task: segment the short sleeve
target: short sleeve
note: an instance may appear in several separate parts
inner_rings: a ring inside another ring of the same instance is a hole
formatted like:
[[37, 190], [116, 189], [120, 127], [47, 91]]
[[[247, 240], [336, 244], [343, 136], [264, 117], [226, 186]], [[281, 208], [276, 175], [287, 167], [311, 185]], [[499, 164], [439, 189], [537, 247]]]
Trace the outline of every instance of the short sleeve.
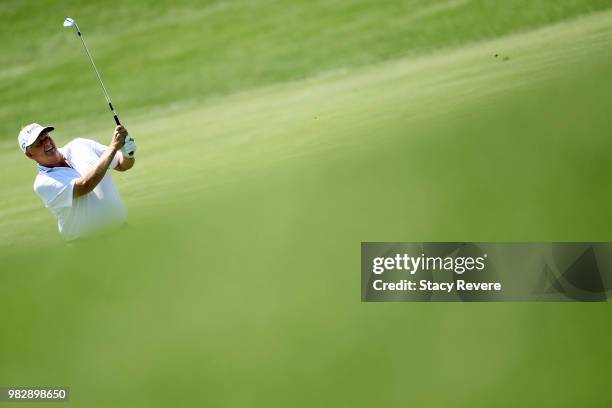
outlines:
[[73, 193], [76, 177], [70, 179], [66, 178], [64, 179], [54, 178], [44, 175], [38, 176], [34, 185], [34, 189], [41, 199], [46, 207], [55, 212], [56, 212], [65, 207], [72, 207], [73, 199]]
[[[108, 149], [108, 146], [106, 146], [102, 144], [92, 140], [89, 140], [90, 144], [98, 157], [101, 157], [104, 152]], [[118, 164], [121, 157], [121, 153], [119, 150], [115, 155], [113, 159], [110, 164], [110, 168], [115, 169]]]

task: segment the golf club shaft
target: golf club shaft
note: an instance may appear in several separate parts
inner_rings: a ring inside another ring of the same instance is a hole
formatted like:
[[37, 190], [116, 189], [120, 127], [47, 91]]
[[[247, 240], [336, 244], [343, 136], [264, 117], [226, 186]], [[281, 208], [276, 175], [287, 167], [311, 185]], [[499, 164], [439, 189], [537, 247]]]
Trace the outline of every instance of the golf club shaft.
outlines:
[[[100, 74], [95, 64], [95, 63], [78, 25], [75, 20], [71, 19], [66, 19], [64, 26], [68, 26], [66, 24], [67, 21], [71, 25], [73, 25], [76, 30], [77, 34], [80, 39], [82, 44], [94, 70], [97, 78], [101, 86], [106, 100], [111, 111], [113, 115], [114, 120], [117, 126], [120, 126], [121, 124], [117, 114], [114, 109], [110, 96], [103, 82]], [[127, 151], [129, 157], [133, 158], [135, 150]], [[127, 133], [125, 141], [129, 141], [127, 140], [134, 141]]]
[[115, 111], [111, 101], [110, 96], [104, 84], [100, 74], [96, 66], [92, 56], [89, 50], [82, 34], [78, 25], [75, 20], [74, 24], [77, 31], [77, 34], [79, 37], [85, 50], [85, 51], [89, 58], [98, 80], [101, 86], [109, 107], [113, 115], [116, 125], [121, 125], [118, 116]]

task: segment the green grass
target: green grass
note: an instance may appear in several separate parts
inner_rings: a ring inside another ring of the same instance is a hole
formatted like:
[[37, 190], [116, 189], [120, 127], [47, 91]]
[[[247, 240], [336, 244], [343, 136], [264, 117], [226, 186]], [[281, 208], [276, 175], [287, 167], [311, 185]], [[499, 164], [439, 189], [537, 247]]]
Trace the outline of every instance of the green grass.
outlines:
[[67, 15], [77, 18], [92, 50], [119, 112], [129, 119], [136, 112], [176, 103], [198, 103], [209, 98], [280, 82], [305, 78], [319, 73], [349, 68], [460, 45], [544, 25], [577, 15], [604, 9], [612, 5], [611, 0], [506, 1], [503, 7], [486, 0], [390, 1], [359, 0], [355, 1], [175, 1], [169, 7], [168, 2], [149, 0], [116, 7], [95, 2], [44, 2], [28, 0], [7, 3], [0, 8], [7, 23], [0, 28], [3, 50], [0, 60], [0, 134], [2, 139], [12, 139], [22, 124], [31, 122], [33, 118], [66, 126], [71, 120], [95, 121], [107, 114], [103, 98], [79, 42], [70, 31], [60, 26]]
[[[31, 190], [34, 167], [18, 153], [13, 135], [0, 143], [4, 178], [0, 211], [2, 342], [0, 384], [64, 384], [72, 386], [74, 406], [449, 406], [608, 406], [609, 304], [360, 304], [359, 253], [360, 241], [553, 241], [610, 240], [612, 194], [608, 188], [612, 95], [612, 13], [605, 11], [555, 24], [550, 23], [609, 5], [604, 2], [514, 2], [502, 8], [475, 2], [416, 3], [216, 3], [195, 11], [186, 6], [162, 13], [160, 3], [127, 7], [115, 15], [96, 6], [64, 14], [92, 16], [90, 41], [123, 105], [130, 131], [137, 137], [140, 149], [137, 168], [114, 177], [130, 211], [130, 229], [116, 237], [68, 249], [60, 242], [54, 220]], [[19, 82], [3, 82], [15, 103], [2, 105], [7, 118], [33, 115], [58, 124], [57, 139], [62, 143], [79, 134], [109, 140], [109, 122], [98, 103], [99, 91], [72, 38], [33, 35], [23, 40], [48, 44], [57, 54], [41, 46], [57, 62], [38, 69], [24, 52], [2, 67], [34, 88], [33, 73], [57, 85], [53, 94], [46, 87], [39, 100], [16, 89]], [[81, 84], [64, 107], [51, 103], [55, 96], [66, 99], [68, 81]], [[103, 27], [117, 28], [118, 43], [111, 41]], [[120, 65], [112, 57], [127, 53], [134, 60]], [[6, 36], [8, 50], [18, 49], [18, 39]], [[25, 31], [25, 8], [14, 16]], [[331, 41], [344, 29], [351, 41]], [[36, 16], [32, 20], [44, 28], [49, 19]], [[147, 59], [159, 58], [159, 66], [149, 68]], [[336, 12], [320, 16], [326, 6]]]

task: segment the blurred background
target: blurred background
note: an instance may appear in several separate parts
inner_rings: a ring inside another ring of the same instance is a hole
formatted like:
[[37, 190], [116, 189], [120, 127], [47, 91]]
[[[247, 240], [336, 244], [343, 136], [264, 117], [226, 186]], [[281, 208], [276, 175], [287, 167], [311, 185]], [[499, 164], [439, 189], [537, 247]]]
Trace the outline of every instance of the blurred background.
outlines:
[[[121, 3], [97, 1], [0, 1], [0, 172], [3, 178], [0, 193], [0, 386], [71, 386], [71, 405], [92, 407], [217, 406], [504, 406], [610, 406], [612, 317], [608, 303], [360, 304], [360, 245], [361, 241], [610, 241], [612, 98], [612, 1], [435, 0], [427, 1], [144, 1]], [[137, 164], [130, 172], [112, 174], [129, 211], [129, 229], [105, 239], [67, 247], [59, 237], [55, 219], [32, 190], [37, 167], [19, 151], [16, 140], [20, 127], [32, 121], [56, 126], [52, 135], [60, 146], [79, 136], [109, 144], [114, 124], [92, 69], [74, 32], [61, 26], [65, 16], [77, 19], [121, 119], [138, 143]]]

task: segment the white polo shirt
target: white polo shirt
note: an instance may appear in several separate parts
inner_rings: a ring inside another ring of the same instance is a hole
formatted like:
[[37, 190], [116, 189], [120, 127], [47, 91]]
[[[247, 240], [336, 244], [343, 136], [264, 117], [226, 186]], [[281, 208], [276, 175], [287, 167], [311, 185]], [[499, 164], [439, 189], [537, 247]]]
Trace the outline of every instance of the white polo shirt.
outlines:
[[[127, 212], [113, 181], [109, 170], [98, 185], [90, 192], [77, 198], [73, 198], [73, 191], [75, 180], [79, 178], [97, 163], [108, 147], [89, 139], [77, 138], [63, 147], [58, 149], [72, 168], [66, 167], [56, 167], [50, 168], [38, 165], [39, 172], [34, 183], [34, 190], [41, 198], [45, 206], [57, 217], [59, 231], [65, 240], [71, 240], [98, 232], [110, 230], [120, 227], [126, 222]], [[111, 163], [109, 168], [116, 168], [121, 153], [117, 152]]]

